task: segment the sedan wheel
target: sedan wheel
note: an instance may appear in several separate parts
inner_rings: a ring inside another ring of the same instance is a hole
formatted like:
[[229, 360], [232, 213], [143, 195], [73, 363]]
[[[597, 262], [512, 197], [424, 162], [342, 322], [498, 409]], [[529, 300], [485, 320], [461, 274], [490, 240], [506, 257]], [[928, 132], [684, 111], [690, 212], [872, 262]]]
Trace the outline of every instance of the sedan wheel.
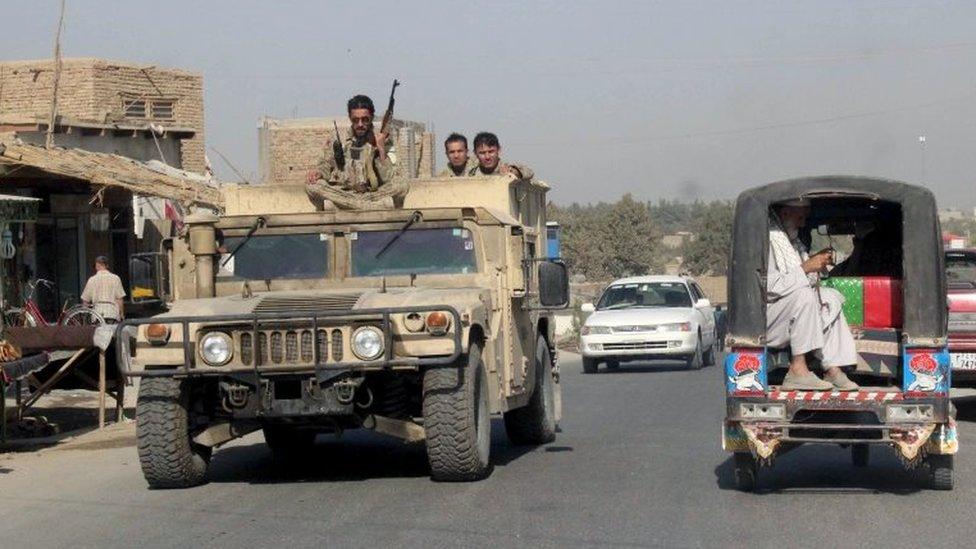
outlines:
[[698, 370], [702, 368], [703, 362], [703, 355], [700, 335], [697, 344], [694, 351], [691, 356], [686, 359], [688, 368], [694, 370]]

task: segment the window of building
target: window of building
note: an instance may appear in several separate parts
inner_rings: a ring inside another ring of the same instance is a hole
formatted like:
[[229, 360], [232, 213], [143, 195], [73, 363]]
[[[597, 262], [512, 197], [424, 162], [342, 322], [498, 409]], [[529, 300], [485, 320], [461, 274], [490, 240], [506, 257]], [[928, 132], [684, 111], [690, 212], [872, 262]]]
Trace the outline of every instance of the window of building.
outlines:
[[124, 117], [133, 119], [166, 120], [173, 120], [175, 117], [175, 100], [154, 98], [148, 99], [143, 98], [123, 97], [122, 102]]
[[132, 118], [147, 118], [147, 105], [145, 100], [137, 99], [123, 99], [123, 112], [125, 117]]
[[155, 99], [150, 101], [151, 109], [151, 118], [159, 120], [172, 120], [174, 117], [174, 109], [175, 101], [170, 99]]

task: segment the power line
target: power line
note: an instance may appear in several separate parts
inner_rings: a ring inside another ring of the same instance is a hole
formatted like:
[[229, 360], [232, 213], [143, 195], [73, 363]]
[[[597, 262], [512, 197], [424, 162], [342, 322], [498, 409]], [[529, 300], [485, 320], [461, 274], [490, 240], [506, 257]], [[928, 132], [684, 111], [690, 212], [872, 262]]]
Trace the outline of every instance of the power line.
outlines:
[[592, 144], [638, 144], [705, 137], [733, 135], [789, 128], [823, 124], [921, 109], [964, 101], [974, 97], [974, 92], [966, 95], [952, 98], [906, 106], [852, 113], [828, 117], [794, 121], [730, 129], [682, 133], [631, 139], [597, 139], [587, 142], [587, 140], [573, 140], [560, 143], [552, 141], [540, 142], [513, 142], [513, 145], [533, 147], [556, 145], [570, 145], [583, 143]]

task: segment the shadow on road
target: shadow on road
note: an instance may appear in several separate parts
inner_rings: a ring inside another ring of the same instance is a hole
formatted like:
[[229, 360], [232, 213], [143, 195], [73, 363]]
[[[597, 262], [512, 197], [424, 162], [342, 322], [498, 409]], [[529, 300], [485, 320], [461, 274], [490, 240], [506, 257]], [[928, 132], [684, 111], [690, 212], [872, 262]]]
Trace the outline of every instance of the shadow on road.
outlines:
[[[924, 467], [909, 470], [904, 467], [890, 448], [872, 447], [869, 467], [857, 468], [852, 465], [850, 459], [850, 450], [837, 447], [808, 445], [797, 449], [776, 459], [772, 466], [760, 469], [756, 494], [760, 495], [793, 492], [819, 493], [870, 492], [906, 495], [918, 492], [925, 486]], [[733, 459], [731, 454], [713, 470], [718, 487], [723, 490], [736, 490]]]
[[[368, 431], [359, 430], [346, 433], [338, 440], [329, 434], [320, 436], [312, 450], [300, 456], [275, 457], [263, 441], [244, 446], [232, 446], [215, 452], [208, 475], [211, 482], [246, 482], [257, 484], [308, 482], [330, 482], [359, 481], [382, 478], [405, 478], [428, 477], [429, 471], [424, 443], [408, 444]], [[493, 466], [504, 467], [526, 454], [541, 447], [512, 445], [507, 439], [502, 418], [493, 418], [491, 455]], [[544, 451], [573, 451], [569, 447], [543, 446]]]
[[956, 419], [959, 421], [976, 422], [976, 396], [970, 396], [966, 397], [960, 397], [952, 399], [957, 411]]
[[641, 373], [685, 371], [689, 370], [688, 366], [683, 362], [667, 361], [644, 361], [640, 362], [623, 363], [616, 369], [609, 369], [602, 363], [597, 373], [600, 374], [628, 374]]

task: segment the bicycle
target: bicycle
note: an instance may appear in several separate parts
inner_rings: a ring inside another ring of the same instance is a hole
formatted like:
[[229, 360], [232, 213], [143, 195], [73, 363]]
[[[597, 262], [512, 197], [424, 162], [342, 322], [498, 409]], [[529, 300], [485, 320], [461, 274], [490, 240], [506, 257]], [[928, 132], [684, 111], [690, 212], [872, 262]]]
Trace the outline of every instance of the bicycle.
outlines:
[[30, 327], [59, 325], [64, 326], [103, 325], [107, 322], [102, 315], [95, 311], [91, 305], [77, 304], [69, 307], [67, 299], [62, 307], [57, 320], [52, 322], [45, 317], [34, 297], [40, 286], [52, 291], [57, 287], [52, 281], [39, 278], [26, 283], [26, 290], [23, 308], [9, 308], [3, 311], [5, 326], [26, 326]]

